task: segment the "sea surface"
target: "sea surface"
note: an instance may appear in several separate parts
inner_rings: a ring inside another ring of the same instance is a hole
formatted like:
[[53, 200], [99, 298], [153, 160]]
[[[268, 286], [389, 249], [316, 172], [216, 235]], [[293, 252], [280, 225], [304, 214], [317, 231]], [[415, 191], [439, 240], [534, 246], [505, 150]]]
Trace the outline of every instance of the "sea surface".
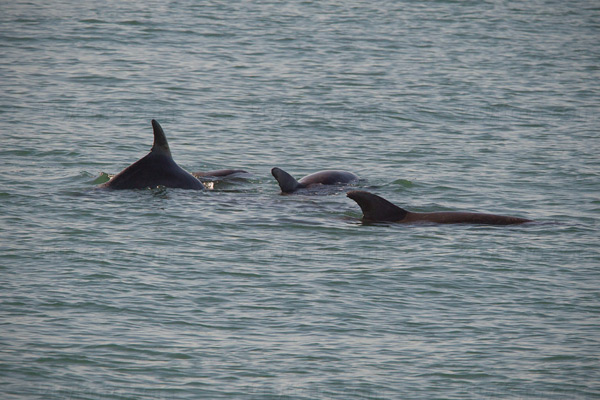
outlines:
[[[155, 1], [4, 1], [0, 5], [0, 398], [4, 399], [289, 399], [600, 399], [600, 4], [596, 1]], [[226, 180], [205, 179], [206, 192], [161, 188], [118, 191], [98, 190], [96, 186], [146, 154], [152, 145], [151, 118], [162, 123], [176, 163], [190, 171], [240, 167], [250, 174]], [[368, 190], [412, 211], [464, 210], [521, 216], [537, 222], [518, 226], [362, 224], [360, 207], [344, 195], [350, 189]], [[298, 178], [321, 169], [345, 169], [362, 178], [350, 186], [283, 196], [269, 170], [276, 165]]]

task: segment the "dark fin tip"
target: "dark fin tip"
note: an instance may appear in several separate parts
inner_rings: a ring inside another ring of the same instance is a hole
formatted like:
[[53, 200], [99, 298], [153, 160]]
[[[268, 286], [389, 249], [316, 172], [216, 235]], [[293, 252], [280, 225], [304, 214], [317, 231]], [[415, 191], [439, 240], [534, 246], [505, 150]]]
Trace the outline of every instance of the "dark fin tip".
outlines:
[[164, 131], [159, 123], [154, 119], [151, 120], [154, 134], [154, 141], [152, 151], [161, 150], [170, 153], [170, 149]]

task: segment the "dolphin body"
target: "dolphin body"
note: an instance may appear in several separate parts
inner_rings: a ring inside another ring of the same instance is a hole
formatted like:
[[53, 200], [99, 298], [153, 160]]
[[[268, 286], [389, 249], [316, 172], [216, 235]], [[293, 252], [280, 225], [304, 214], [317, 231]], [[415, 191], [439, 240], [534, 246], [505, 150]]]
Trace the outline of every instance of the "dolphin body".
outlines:
[[349, 191], [346, 196], [357, 202], [363, 213], [363, 221], [409, 223], [416, 223], [425, 222], [445, 224], [467, 223], [472, 224], [505, 225], [521, 224], [534, 221], [523, 218], [490, 214], [467, 212], [435, 212], [427, 213], [411, 212], [397, 206], [383, 198], [374, 194], [364, 191]]
[[275, 167], [270, 171], [277, 181], [281, 189], [282, 193], [292, 193], [300, 189], [313, 187], [317, 185], [325, 185], [346, 184], [358, 180], [357, 176], [351, 172], [339, 170], [325, 170], [313, 173], [302, 178], [298, 181], [285, 171], [279, 168]]
[[228, 178], [237, 177], [242, 175], [249, 174], [248, 171], [239, 169], [223, 169], [219, 170], [204, 171], [194, 172], [190, 173], [197, 178], [204, 178], [202, 177], [211, 178]]
[[136, 189], [153, 188], [159, 186], [163, 186], [169, 188], [175, 188], [199, 190], [205, 189], [205, 186], [196, 178], [182, 168], [173, 160], [165, 134], [161, 126], [156, 120], [152, 120], [152, 124], [154, 133], [154, 142], [151, 151], [144, 157], [140, 159], [113, 177], [114, 178], [99, 187], [118, 190], [125, 189]]

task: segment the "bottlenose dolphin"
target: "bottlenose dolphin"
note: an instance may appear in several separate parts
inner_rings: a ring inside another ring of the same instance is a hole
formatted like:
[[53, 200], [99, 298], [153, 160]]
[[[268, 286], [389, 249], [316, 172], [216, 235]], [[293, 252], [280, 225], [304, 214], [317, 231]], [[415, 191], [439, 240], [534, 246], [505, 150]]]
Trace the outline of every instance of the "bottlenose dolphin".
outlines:
[[428, 213], [410, 212], [395, 205], [381, 197], [365, 191], [349, 191], [346, 196], [358, 203], [363, 213], [363, 221], [377, 221], [388, 222], [409, 223], [428, 222], [445, 224], [460, 223], [502, 225], [520, 224], [534, 221], [522, 218], [489, 214], [466, 212], [434, 212]]
[[162, 186], [170, 188], [176, 188], [202, 190], [205, 189], [204, 185], [196, 178], [176, 164], [171, 155], [170, 149], [164, 132], [162, 128], [156, 120], [152, 120], [152, 124], [154, 133], [154, 142], [151, 151], [144, 157], [134, 163], [116, 175], [109, 181], [99, 187], [114, 189], [134, 189], [153, 188], [158, 186]]
[[234, 176], [238, 176], [242, 174], [248, 174], [248, 172], [244, 170], [238, 169], [224, 169], [220, 170], [203, 171], [195, 172], [190, 173], [197, 178], [205, 177], [214, 178], [226, 178]]
[[313, 173], [302, 178], [298, 181], [286, 172], [279, 168], [275, 167], [270, 171], [277, 181], [283, 193], [291, 193], [299, 189], [313, 187], [317, 185], [323, 185], [346, 184], [358, 180], [357, 176], [351, 172], [338, 170], [325, 170]]

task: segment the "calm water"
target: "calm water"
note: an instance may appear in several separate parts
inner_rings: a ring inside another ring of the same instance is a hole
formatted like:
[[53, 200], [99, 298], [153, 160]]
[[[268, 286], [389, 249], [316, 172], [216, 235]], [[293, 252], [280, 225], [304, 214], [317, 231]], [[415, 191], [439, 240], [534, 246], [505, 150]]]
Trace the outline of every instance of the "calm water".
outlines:
[[[463, 2], [448, 1], [338, 2], [46, 1], [0, 3], [0, 220], [0, 395], [5, 399], [600, 399], [600, 156], [600, 8], [595, 1]], [[322, 194], [282, 196], [269, 172], [276, 165], [298, 177], [325, 168], [351, 169], [363, 179], [353, 187], [369, 190], [411, 210], [467, 210], [500, 213], [536, 219], [538, 223], [515, 227], [361, 225], [359, 207], [339, 188]], [[145, 154], [152, 144], [151, 118], [161, 121], [176, 161], [186, 169], [245, 168], [253, 174], [250, 178], [210, 183], [213, 190], [202, 192], [165, 189], [113, 192], [94, 190], [102, 173], [116, 173]]]

